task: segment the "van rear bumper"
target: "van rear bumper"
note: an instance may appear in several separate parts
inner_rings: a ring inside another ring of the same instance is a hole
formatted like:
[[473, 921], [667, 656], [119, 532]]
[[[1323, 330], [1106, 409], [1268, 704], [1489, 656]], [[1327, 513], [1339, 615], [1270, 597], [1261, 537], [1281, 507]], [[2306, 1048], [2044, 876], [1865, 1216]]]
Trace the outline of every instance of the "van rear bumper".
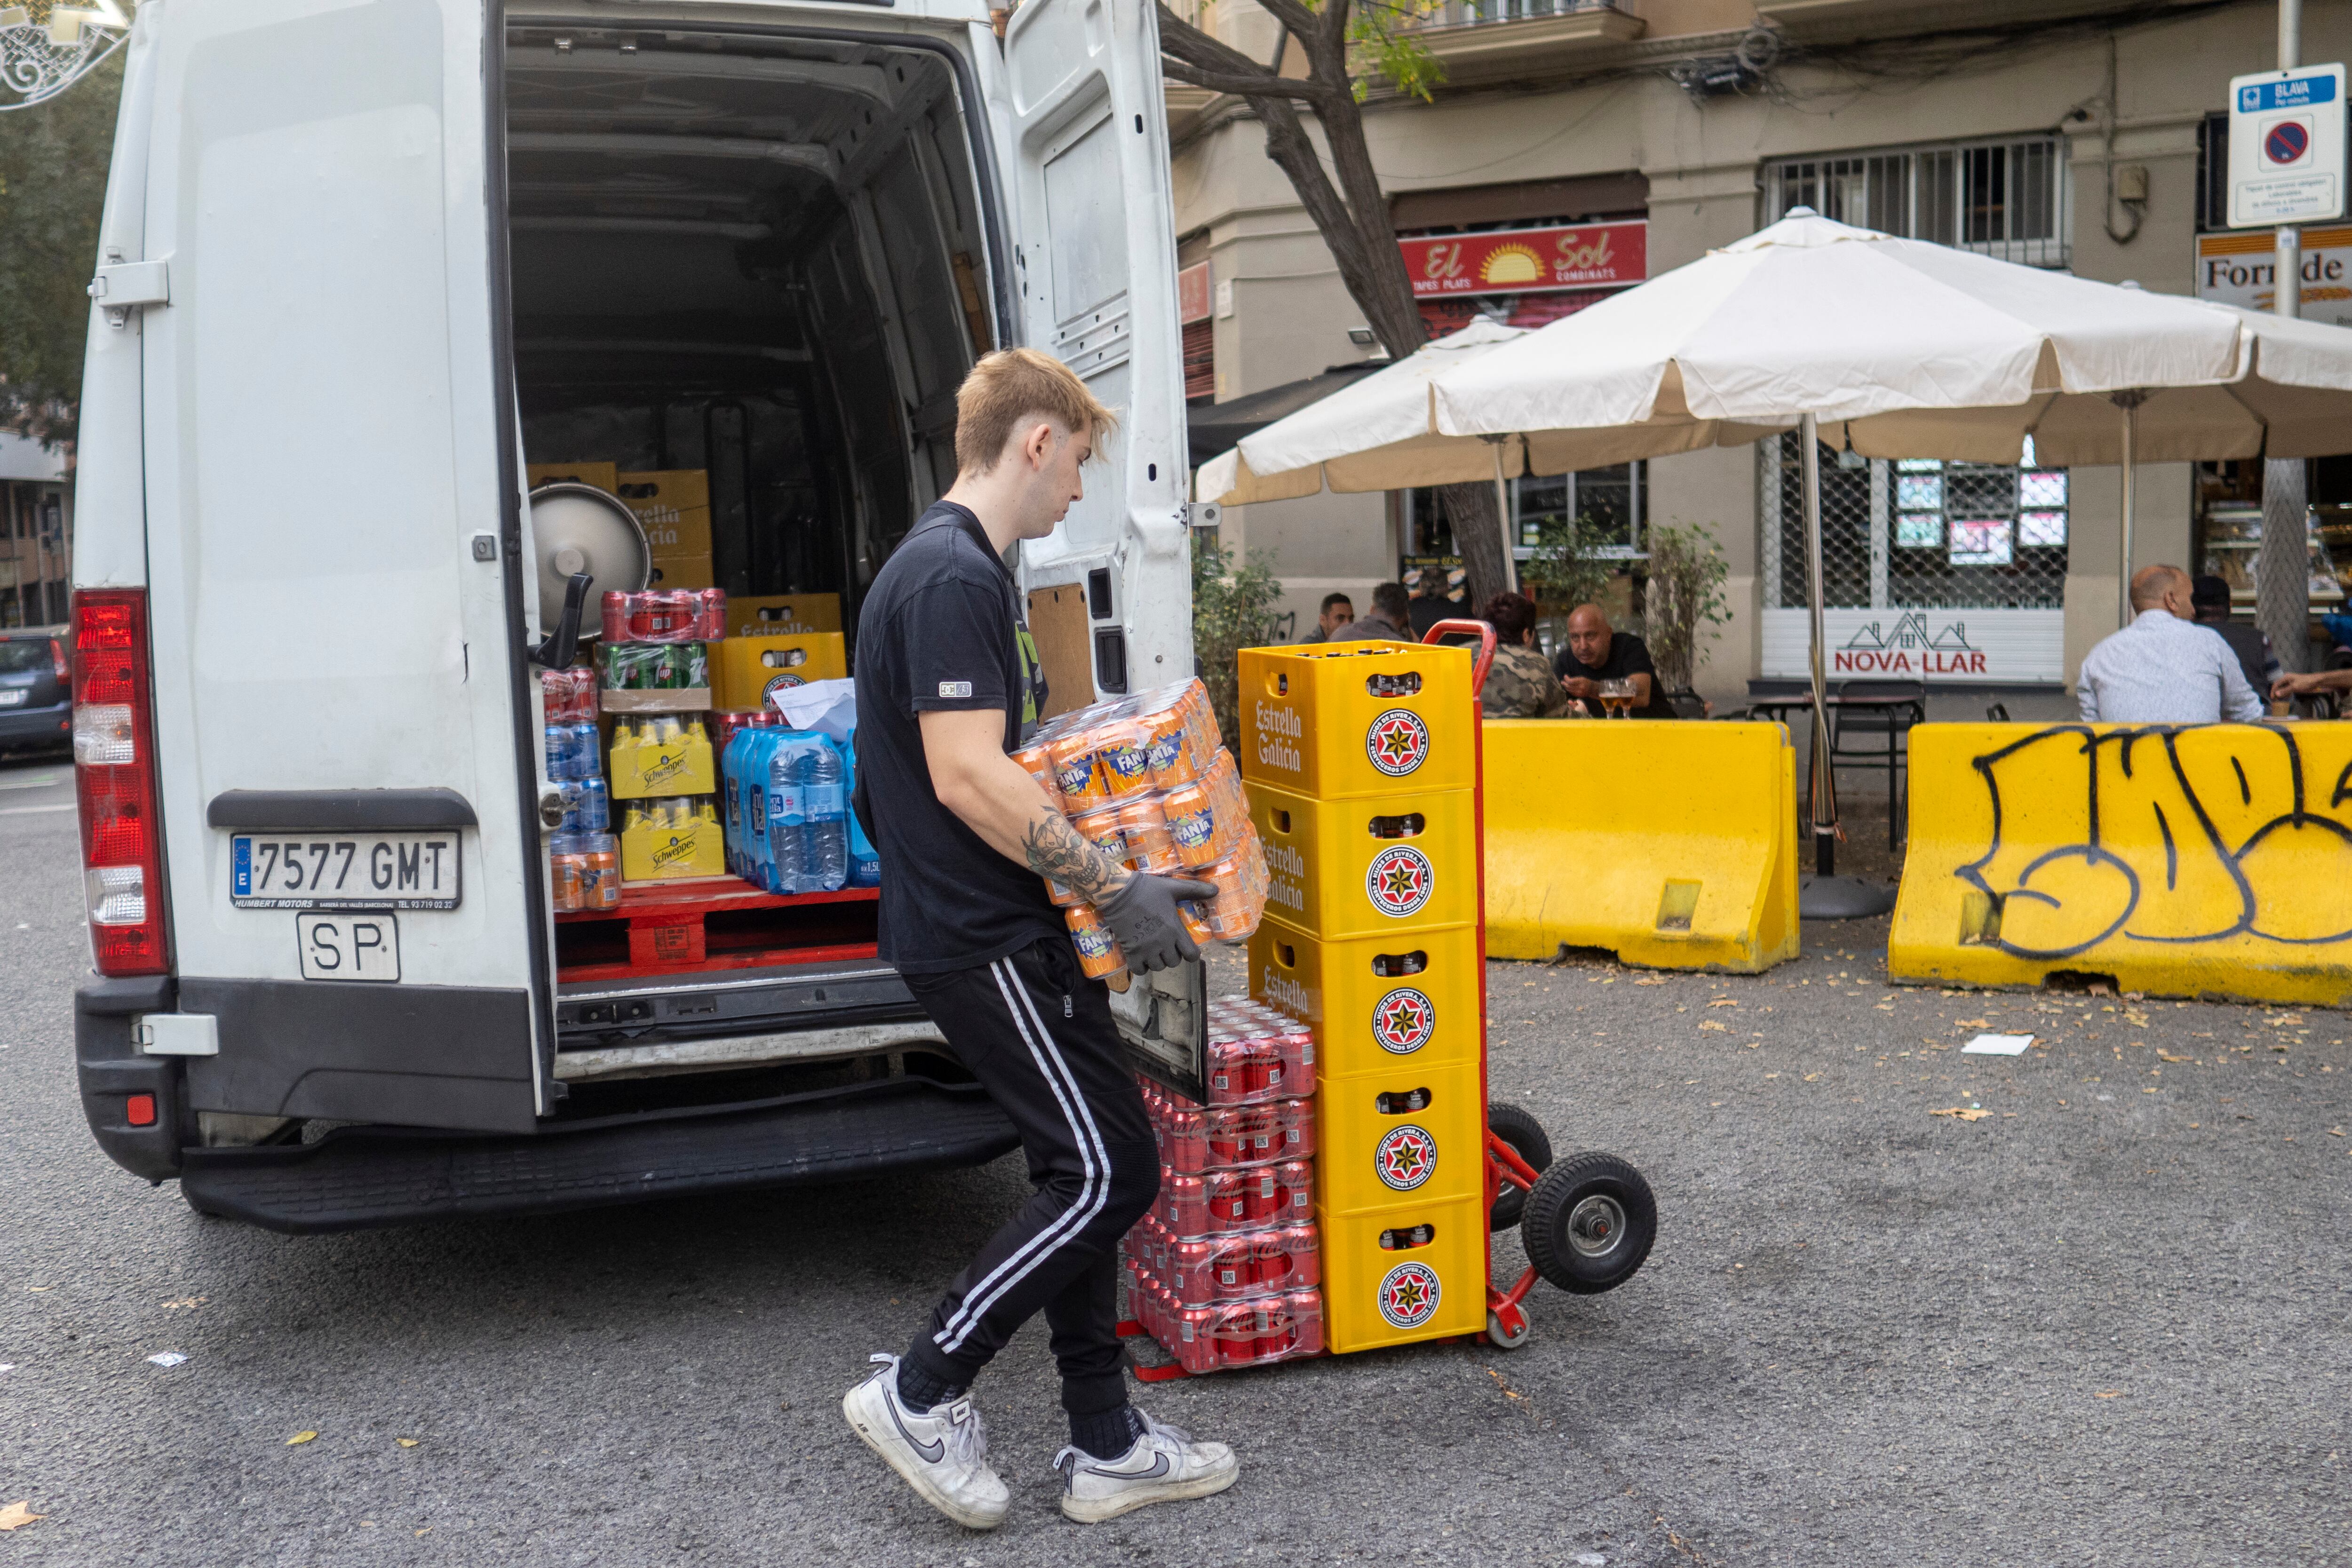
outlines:
[[307, 1146], [186, 1149], [180, 1152], [182, 1192], [200, 1210], [292, 1234], [320, 1233], [445, 1218], [515, 1215], [692, 1194], [814, 1184], [982, 1163], [1017, 1146], [1013, 1126], [977, 1086], [904, 1077], [722, 1108], [554, 1124], [526, 1136], [446, 1134], [376, 1127], [341, 1128]]

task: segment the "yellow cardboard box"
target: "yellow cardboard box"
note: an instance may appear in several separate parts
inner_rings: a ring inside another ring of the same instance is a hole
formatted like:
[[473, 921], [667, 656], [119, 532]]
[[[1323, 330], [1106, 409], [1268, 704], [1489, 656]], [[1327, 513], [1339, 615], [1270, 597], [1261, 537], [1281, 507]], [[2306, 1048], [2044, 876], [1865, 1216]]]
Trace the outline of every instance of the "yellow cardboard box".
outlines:
[[648, 539], [657, 585], [669, 588], [713, 586], [711, 520], [708, 470], [619, 471], [615, 493], [635, 514]]
[[609, 769], [609, 794], [614, 800], [705, 794], [717, 788], [712, 747], [700, 720], [681, 718], [615, 719]]
[[714, 705], [722, 710], [752, 710], [765, 707], [770, 690], [821, 679], [845, 678], [847, 673], [844, 639], [839, 632], [782, 637], [729, 637], [709, 646]]
[[611, 494], [615, 493], [618, 479], [616, 465], [609, 461], [591, 462], [527, 464], [527, 487], [532, 489], [557, 482], [575, 482], [587, 484]]
[[727, 608], [727, 634], [730, 638], [842, 632], [840, 595], [834, 593], [763, 596], [730, 596]]
[[653, 555], [650, 586], [672, 589], [698, 589], [716, 586], [713, 556], [706, 552], [697, 555]]
[[667, 809], [646, 812], [645, 820], [621, 832], [622, 879], [625, 883], [721, 876], [725, 873], [723, 839], [714, 804], [707, 799], [689, 803], [664, 803]]

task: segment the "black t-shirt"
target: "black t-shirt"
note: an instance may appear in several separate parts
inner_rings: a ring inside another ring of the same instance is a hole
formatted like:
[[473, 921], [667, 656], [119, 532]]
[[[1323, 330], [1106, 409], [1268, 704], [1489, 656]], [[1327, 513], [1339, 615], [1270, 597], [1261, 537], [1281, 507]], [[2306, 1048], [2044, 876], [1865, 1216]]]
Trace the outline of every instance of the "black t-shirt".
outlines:
[[[1607, 659], [1598, 668], [1585, 665], [1565, 647], [1554, 659], [1554, 671], [1560, 679], [1578, 678], [1598, 680], [1624, 679], [1638, 673], [1650, 676], [1650, 700], [1646, 706], [1633, 710], [1633, 717], [1647, 719], [1674, 719], [1679, 717], [1665, 699], [1665, 690], [1642, 638], [1631, 633], [1613, 632]], [[1588, 708], [1597, 709], [1596, 702], [1587, 701]]]
[[1014, 582], [971, 510], [942, 500], [929, 509], [884, 564], [861, 606], [856, 648], [857, 768], [861, 814], [881, 861], [878, 955], [904, 973], [929, 973], [976, 967], [1067, 929], [1036, 874], [1001, 855], [939, 802], [930, 780], [917, 715], [930, 710], [1001, 710], [1008, 753], [1034, 729], [1045, 694], [1034, 648], [1023, 621]]

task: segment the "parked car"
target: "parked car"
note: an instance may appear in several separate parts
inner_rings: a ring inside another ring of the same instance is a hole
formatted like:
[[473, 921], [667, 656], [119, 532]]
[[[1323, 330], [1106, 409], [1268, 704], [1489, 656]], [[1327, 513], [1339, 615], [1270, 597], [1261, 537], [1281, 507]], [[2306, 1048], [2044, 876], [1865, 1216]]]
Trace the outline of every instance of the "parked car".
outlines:
[[67, 627], [0, 628], [0, 752], [69, 749], [71, 742], [71, 691]]

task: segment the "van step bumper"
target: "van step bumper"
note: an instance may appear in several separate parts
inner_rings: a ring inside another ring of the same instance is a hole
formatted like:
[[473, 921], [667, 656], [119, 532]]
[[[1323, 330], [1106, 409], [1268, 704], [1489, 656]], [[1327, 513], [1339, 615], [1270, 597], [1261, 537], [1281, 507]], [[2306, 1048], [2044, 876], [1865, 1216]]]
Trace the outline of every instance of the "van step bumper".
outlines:
[[341, 1128], [306, 1146], [185, 1149], [181, 1174], [184, 1195], [198, 1210], [291, 1234], [322, 1233], [446, 1218], [516, 1215], [691, 1194], [843, 1181], [983, 1163], [1018, 1146], [1011, 1123], [977, 1086], [904, 1078], [709, 1110], [556, 1124], [530, 1135], [488, 1135], [373, 1127]]

